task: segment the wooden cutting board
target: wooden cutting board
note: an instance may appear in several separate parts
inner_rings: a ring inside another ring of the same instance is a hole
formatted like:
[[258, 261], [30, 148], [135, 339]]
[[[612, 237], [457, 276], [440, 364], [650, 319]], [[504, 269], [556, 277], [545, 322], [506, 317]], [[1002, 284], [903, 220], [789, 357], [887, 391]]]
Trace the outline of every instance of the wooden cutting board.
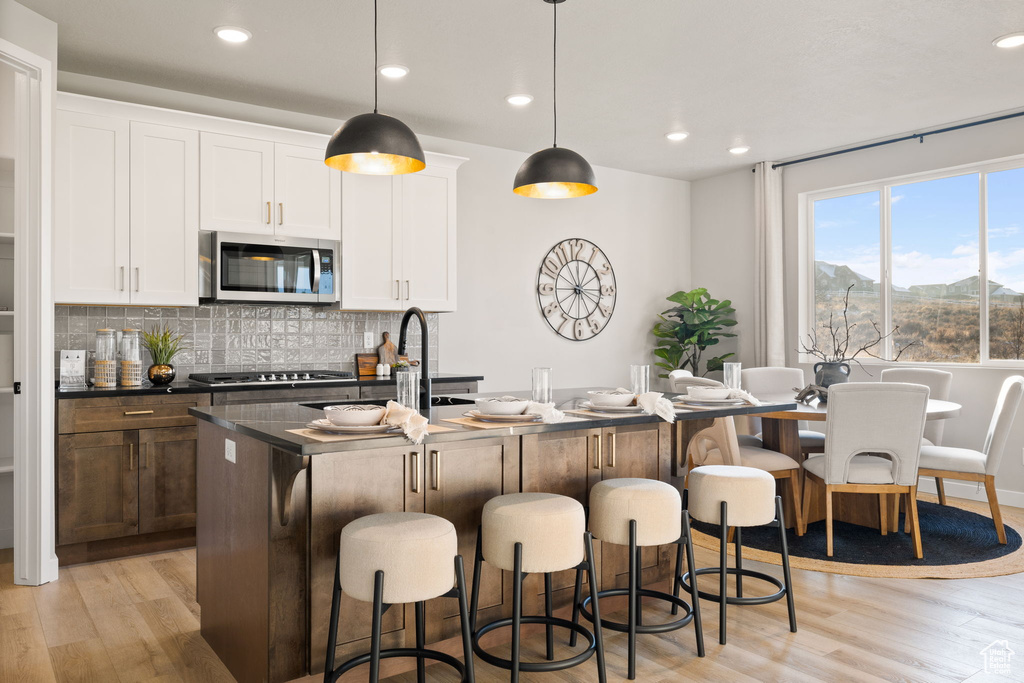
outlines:
[[[376, 376], [376, 365], [379, 363], [377, 353], [356, 353], [356, 359], [357, 377], [371, 377]], [[408, 356], [404, 355], [399, 357], [399, 360], [408, 361]]]

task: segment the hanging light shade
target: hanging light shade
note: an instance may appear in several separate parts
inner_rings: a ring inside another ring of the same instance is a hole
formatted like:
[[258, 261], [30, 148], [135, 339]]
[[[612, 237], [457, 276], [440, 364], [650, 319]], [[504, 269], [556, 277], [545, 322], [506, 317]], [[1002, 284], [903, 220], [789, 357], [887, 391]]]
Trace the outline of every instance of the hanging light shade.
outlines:
[[326, 148], [325, 163], [332, 168], [353, 173], [377, 175], [399, 175], [417, 172], [425, 169], [425, 155], [415, 133], [405, 124], [396, 118], [379, 113], [377, 109], [377, 81], [378, 77], [377, 60], [377, 0], [374, 1], [374, 112], [351, 117], [333, 134]]
[[553, 6], [553, 110], [554, 130], [552, 147], [536, 152], [526, 159], [516, 174], [513, 190], [518, 195], [534, 198], [570, 198], [584, 196], [597, 192], [596, 180], [592, 167], [583, 156], [569, 149], [557, 146], [557, 5], [565, 0], [543, 0]]

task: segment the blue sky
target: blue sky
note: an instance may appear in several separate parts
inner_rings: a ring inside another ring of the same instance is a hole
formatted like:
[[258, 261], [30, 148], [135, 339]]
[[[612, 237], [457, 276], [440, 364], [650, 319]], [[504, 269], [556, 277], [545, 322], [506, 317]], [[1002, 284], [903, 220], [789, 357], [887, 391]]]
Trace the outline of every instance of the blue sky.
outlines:
[[[892, 187], [893, 282], [905, 288], [915, 284], [950, 283], [978, 272], [979, 175], [971, 174]], [[879, 192], [869, 192], [815, 202], [814, 210], [816, 259], [848, 265], [859, 273], [878, 279], [879, 267]], [[989, 278], [1024, 293], [1024, 168], [988, 174], [989, 246]]]

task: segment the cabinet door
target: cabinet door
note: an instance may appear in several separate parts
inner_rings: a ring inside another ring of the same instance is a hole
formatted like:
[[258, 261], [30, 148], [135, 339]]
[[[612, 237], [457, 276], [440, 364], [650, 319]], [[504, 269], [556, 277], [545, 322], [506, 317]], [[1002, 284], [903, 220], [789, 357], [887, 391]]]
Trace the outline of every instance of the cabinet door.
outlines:
[[[668, 481], [671, 455], [671, 426], [665, 423], [610, 428], [603, 430], [604, 454], [601, 479], [628, 478], [642, 478]], [[629, 555], [627, 547], [603, 543], [601, 553], [602, 588], [625, 587], [628, 583]], [[674, 557], [674, 547], [664, 546], [642, 548], [641, 565], [645, 584], [664, 577], [669, 569], [669, 560]]]
[[402, 281], [405, 306], [416, 306], [428, 311], [456, 311], [456, 169], [429, 167], [422, 172], [401, 176], [402, 192]]
[[202, 132], [200, 136], [200, 229], [261, 234], [273, 234], [272, 209], [274, 198], [274, 142]]
[[131, 122], [131, 164], [130, 168], [131, 224], [130, 300], [132, 304], [168, 306], [198, 306], [199, 144], [199, 134], [195, 130]]
[[274, 182], [276, 222], [275, 234], [335, 241], [341, 240], [341, 172], [330, 168], [324, 162], [324, 149], [281, 144], [275, 144], [275, 165]]
[[56, 118], [55, 171], [55, 218], [53, 228], [53, 276], [54, 300], [59, 303], [125, 304], [129, 302], [128, 282], [129, 252], [129, 122], [125, 120], [58, 110]]
[[401, 272], [400, 220], [401, 212], [400, 177], [346, 174], [342, 181], [342, 268], [340, 296], [343, 309], [396, 311], [406, 309], [402, 298], [405, 293]]
[[60, 436], [58, 440], [57, 487], [58, 511], [58, 541], [60, 545], [133, 535], [138, 533], [138, 510], [137, 431], [120, 431]]
[[197, 430], [194, 426], [173, 428], [139, 430], [139, 532], [144, 533], [194, 527], [196, 522], [196, 476]]
[[[458, 535], [458, 549], [464, 560], [467, 586], [472, 586], [475, 550], [483, 505], [490, 499], [501, 494], [518, 491], [518, 481], [506, 481], [506, 463], [511, 466], [511, 460], [518, 461], [518, 439], [506, 438], [432, 445], [426, 449], [425, 487], [425, 511], [452, 521]], [[427, 642], [434, 642], [458, 635], [461, 627], [457, 600], [435, 600], [427, 603]], [[501, 617], [505, 603], [502, 571], [485, 563], [482, 568], [478, 620], [485, 623]]]

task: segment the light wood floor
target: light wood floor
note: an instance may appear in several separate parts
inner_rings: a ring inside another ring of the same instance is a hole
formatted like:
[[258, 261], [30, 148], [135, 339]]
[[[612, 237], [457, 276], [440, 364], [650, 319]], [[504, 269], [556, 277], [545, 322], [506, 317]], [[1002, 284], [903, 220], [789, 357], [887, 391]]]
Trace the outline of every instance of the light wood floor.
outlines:
[[[673, 681], [992, 681], [1024, 681], [1024, 575], [964, 580], [872, 579], [793, 570], [800, 632], [789, 634], [784, 601], [765, 606], [730, 608], [728, 645], [718, 645], [717, 605], [703, 602], [707, 657], [696, 658], [692, 628], [663, 635], [640, 636], [638, 647], [638, 681], [657, 683]], [[195, 551], [185, 550], [61, 569], [59, 582], [34, 588], [12, 586], [12, 555], [0, 550], [0, 681], [231, 681], [229, 674], [199, 634], [199, 610], [194, 598]], [[1015, 653], [1011, 676], [999, 677], [984, 673], [981, 650], [996, 640], [1007, 640]], [[606, 631], [609, 680], [625, 680], [625, 635]], [[523, 681], [596, 681], [592, 662], [554, 674], [523, 674]], [[508, 680], [508, 674], [476, 662], [480, 683]], [[544, 637], [530, 634], [523, 650], [538, 655]], [[441, 666], [428, 669], [432, 681], [456, 680]], [[715, 553], [697, 548], [698, 566], [714, 564]], [[414, 673], [390, 679], [395, 683], [415, 681]], [[351, 680], [366, 680], [365, 668], [354, 671]], [[660, 607], [644, 608], [652, 624]], [[616, 616], [612, 603], [605, 616]], [[770, 574], [779, 568], [761, 566]]]

